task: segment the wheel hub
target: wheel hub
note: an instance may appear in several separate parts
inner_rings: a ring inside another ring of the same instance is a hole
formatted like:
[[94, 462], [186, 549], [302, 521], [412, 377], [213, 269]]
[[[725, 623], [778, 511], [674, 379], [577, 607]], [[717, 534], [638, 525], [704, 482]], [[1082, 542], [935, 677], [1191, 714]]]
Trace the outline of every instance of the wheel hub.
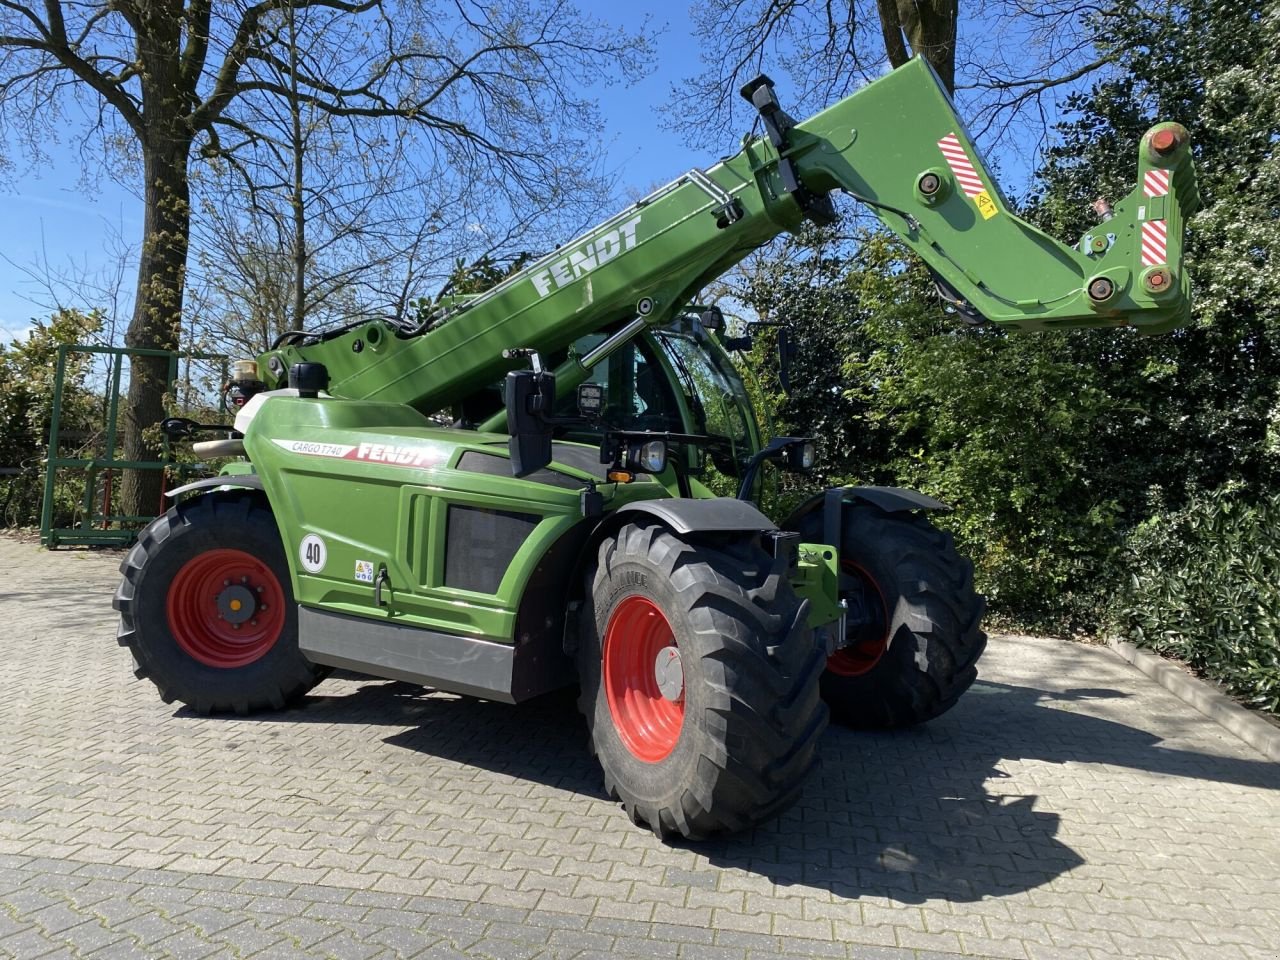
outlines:
[[240, 583], [225, 588], [218, 596], [216, 601], [220, 617], [233, 624], [241, 624], [251, 619], [257, 611], [257, 606], [254, 593]]
[[851, 561], [843, 560], [841, 575], [841, 595], [847, 604], [849, 612], [844, 643], [828, 658], [827, 668], [831, 673], [845, 677], [860, 676], [869, 672], [880, 662], [888, 648], [890, 639], [888, 606], [878, 584], [869, 572]]
[[655, 675], [659, 691], [666, 700], [677, 703], [684, 694], [684, 674], [680, 652], [676, 646], [666, 646], [658, 654], [655, 661]]

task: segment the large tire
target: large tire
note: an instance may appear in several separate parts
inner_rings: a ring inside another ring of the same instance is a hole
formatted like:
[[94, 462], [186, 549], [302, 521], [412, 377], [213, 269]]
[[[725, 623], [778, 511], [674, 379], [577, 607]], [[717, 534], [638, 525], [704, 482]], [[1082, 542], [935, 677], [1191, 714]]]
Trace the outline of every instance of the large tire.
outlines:
[[280, 709], [305, 694], [324, 677], [328, 669], [308, 663], [297, 647], [297, 616], [285, 554], [273, 515], [258, 495], [213, 493], [182, 502], [147, 526], [121, 564], [122, 579], [112, 604], [120, 614], [117, 642], [133, 651], [136, 676], [152, 680], [165, 703], [180, 701], [201, 714], [232, 712], [243, 715], [266, 709]]
[[[591, 750], [602, 766], [607, 793], [620, 800], [634, 822], [647, 825], [660, 837], [678, 835], [691, 839], [745, 828], [776, 815], [796, 799], [816, 758], [816, 747], [828, 719], [817, 688], [825, 660], [804, 620], [807, 605], [797, 598], [785, 576], [785, 568], [755, 544], [742, 540], [713, 547], [686, 543], [662, 526], [629, 524], [601, 544], [589, 581], [579, 637], [580, 706], [589, 727]], [[667, 673], [668, 696], [662, 694], [654, 667], [659, 651], [671, 661], [670, 647], [679, 651]], [[683, 688], [671, 699], [673, 675]]]
[[[861, 729], [901, 728], [928, 721], [949, 710], [976, 679], [976, 664], [987, 643], [980, 621], [985, 609], [984, 599], [974, 591], [972, 564], [957, 553], [951, 535], [936, 528], [925, 516], [901, 512], [889, 513], [869, 504], [856, 502], [843, 507], [840, 550], [842, 583], [854, 609], [861, 606], [872, 611], [878, 622], [860, 631], [850, 625], [850, 646], [833, 654], [822, 677], [821, 690], [835, 723]], [[814, 511], [797, 524], [804, 539], [822, 543], [821, 511]]]

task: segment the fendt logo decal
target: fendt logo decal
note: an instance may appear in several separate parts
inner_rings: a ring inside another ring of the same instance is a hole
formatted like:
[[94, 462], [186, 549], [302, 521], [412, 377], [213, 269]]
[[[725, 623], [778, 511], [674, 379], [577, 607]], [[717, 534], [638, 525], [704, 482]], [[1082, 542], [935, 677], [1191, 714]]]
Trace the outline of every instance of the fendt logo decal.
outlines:
[[636, 245], [636, 231], [642, 219], [639, 215], [613, 229], [605, 232], [553, 263], [546, 269], [532, 276], [531, 281], [541, 297], [545, 297], [555, 289], [563, 288]]
[[273, 439], [276, 445], [292, 453], [335, 459], [379, 463], [407, 467], [426, 467], [436, 465], [445, 458], [445, 453], [434, 446], [361, 443], [357, 445], [346, 445], [297, 440]]

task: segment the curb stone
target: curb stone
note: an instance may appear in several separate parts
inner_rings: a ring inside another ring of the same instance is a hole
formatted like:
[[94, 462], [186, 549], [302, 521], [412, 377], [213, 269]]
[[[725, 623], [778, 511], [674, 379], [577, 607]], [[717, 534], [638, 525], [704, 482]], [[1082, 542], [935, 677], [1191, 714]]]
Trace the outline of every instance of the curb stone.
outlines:
[[1208, 683], [1190, 675], [1162, 658], [1127, 641], [1109, 639], [1106, 644], [1120, 657], [1158, 683], [1167, 690], [1273, 761], [1280, 761], [1280, 729], [1253, 714], [1221, 693]]

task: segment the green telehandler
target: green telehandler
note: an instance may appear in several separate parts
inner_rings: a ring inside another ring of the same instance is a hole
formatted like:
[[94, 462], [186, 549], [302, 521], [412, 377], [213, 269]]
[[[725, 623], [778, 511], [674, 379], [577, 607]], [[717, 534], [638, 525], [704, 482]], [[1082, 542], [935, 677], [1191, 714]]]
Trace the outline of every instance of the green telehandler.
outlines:
[[[195, 445], [201, 455], [241, 457], [220, 475], [174, 489], [175, 505], [145, 528], [121, 565], [118, 638], [163, 697], [203, 713], [277, 710], [299, 700], [334, 667], [514, 704], [574, 684], [608, 793], [658, 835], [696, 838], [753, 825], [785, 808], [800, 792], [829, 716], [849, 726], [892, 727], [925, 722], [950, 708], [973, 681], [986, 640], [970, 564], [928, 517], [944, 504], [906, 489], [869, 487], [826, 490], [776, 524], [750, 502], [765, 462], [800, 471], [813, 463], [811, 439], [790, 436], [763, 443], [719, 311], [696, 306], [698, 291], [779, 233], [836, 217], [831, 194], [841, 190], [870, 209], [932, 268], [942, 298], [965, 319], [1025, 330], [1126, 325], [1157, 333], [1187, 322], [1190, 284], [1181, 267], [1184, 222], [1198, 204], [1188, 133], [1173, 122], [1152, 127], [1138, 149], [1138, 186], [1071, 248], [1047, 236], [1011, 212], [929, 66], [918, 58], [802, 123], [785, 114], [766, 76], [744, 87], [764, 132], [710, 170], [693, 170], [479, 295], [445, 294], [413, 325], [375, 319], [336, 330], [288, 333], [258, 360], [241, 362], [229, 391], [239, 405], [233, 430]], [[734, 476], [738, 497], [715, 496], [710, 474]], [[195, 436], [202, 426], [175, 419], [169, 434]]]

